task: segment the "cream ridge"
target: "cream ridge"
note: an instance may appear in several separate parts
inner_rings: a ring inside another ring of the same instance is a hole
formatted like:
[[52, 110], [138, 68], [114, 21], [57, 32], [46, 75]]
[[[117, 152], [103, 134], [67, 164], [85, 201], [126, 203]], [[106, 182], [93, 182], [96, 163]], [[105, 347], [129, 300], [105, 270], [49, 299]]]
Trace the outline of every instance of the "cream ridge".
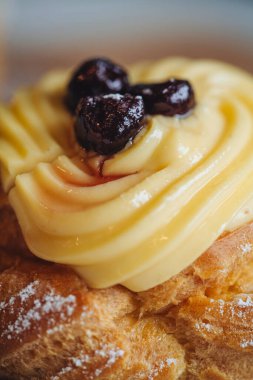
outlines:
[[10, 106], [0, 106], [0, 156], [2, 183], [17, 216], [27, 244], [34, 254], [47, 260], [70, 265], [84, 278], [91, 287], [100, 288], [121, 284], [134, 291], [146, 290], [165, 281], [185, 268], [203, 253], [224, 231], [234, 229], [253, 219], [253, 77], [237, 68], [216, 61], [170, 58], [155, 62], [144, 62], [130, 68], [131, 83], [163, 81], [173, 77], [190, 81], [196, 94], [196, 106], [190, 114], [183, 117], [152, 116], [148, 118], [146, 126], [129, 146], [112, 157], [104, 157], [81, 150], [73, 137], [73, 120], [66, 110], [62, 101], [69, 73], [64, 71], [53, 72], [43, 79], [35, 88], [19, 91]]

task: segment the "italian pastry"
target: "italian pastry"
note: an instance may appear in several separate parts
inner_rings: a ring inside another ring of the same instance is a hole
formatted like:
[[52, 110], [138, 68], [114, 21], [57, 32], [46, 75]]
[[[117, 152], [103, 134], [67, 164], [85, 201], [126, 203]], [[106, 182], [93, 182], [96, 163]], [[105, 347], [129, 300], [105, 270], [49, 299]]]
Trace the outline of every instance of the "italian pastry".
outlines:
[[18, 90], [10, 103], [0, 105], [0, 158], [1, 180], [0, 206], [0, 379], [87, 380], [253, 380], [253, 76], [239, 69], [217, 61], [174, 58], [138, 63], [127, 70], [107, 58], [95, 58], [86, 61], [73, 71], [59, 70], [48, 74], [33, 87]]

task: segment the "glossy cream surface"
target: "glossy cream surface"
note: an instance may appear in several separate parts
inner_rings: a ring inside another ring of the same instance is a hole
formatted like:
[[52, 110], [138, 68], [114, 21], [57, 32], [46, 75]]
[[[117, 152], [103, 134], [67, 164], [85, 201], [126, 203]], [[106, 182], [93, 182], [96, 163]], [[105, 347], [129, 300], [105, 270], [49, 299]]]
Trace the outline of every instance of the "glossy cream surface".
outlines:
[[63, 72], [52, 73], [33, 89], [21, 91], [10, 107], [3, 107], [0, 111], [0, 158], [3, 183], [19, 221], [28, 245], [33, 253], [44, 259], [71, 265], [84, 277], [90, 286], [101, 288], [120, 283], [135, 291], [146, 290], [169, 279], [194, 261], [227, 229], [233, 229], [252, 219], [253, 211], [252, 191], [253, 187], [253, 78], [239, 69], [214, 61], [171, 58], [156, 62], [142, 63], [130, 68], [131, 82], [149, 82], [162, 81], [172, 77], [190, 80], [195, 91], [197, 105], [191, 113], [183, 118], [158, 116], [149, 117], [146, 127], [130, 145], [112, 157], [106, 158], [80, 150], [75, 141], [72, 131], [73, 122], [60, 102], [68, 75]]

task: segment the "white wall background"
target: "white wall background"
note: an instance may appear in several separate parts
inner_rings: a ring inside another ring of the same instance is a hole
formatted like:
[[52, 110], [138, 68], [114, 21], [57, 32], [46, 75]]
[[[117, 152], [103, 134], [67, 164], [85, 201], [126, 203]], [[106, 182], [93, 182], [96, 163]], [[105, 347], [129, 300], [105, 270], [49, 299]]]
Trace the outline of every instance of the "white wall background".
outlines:
[[1, 96], [7, 97], [17, 85], [28, 83], [35, 80], [43, 71], [56, 66], [64, 66], [75, 65], [88, 56], [104, 55], [116, 59], [122, 63], [147, 58], [157, 58], [169, 55], [187, 55], [195, 57], [208, 57], [222, 59], [243, 67], [253, 72], [253, 1], [249, 0], [117, 0], [42, 0], [0, 0], [0, 49], [1, 53], [0, 66], [4, 79], [0, 88]]

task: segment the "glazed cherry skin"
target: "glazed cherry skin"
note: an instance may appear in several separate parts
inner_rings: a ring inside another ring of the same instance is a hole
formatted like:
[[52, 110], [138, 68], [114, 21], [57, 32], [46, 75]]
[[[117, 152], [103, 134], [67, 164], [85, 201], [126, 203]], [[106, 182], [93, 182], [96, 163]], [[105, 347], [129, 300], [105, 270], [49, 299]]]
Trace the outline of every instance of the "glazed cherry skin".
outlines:
[[67, 88], [66, 104], [71, 113], [74, 114], [77, 104], [82, 97], [89, 96], [94, 96], [112, 93], [125, 93], [128, 89], [129, 85], [127, 72], [122, 67], [108, 59], [102, 58], [94, 58], [83, 63], [73, 74]]
[[145, 112], [152, 115], [156, 114], [160, 114], [168, 116], [183, 115], [187, 114], [195, 105], [195, 97], [193, 89], [190, 83], [187, 80], [171, 79], [167, 81], [162, 83], [146, 84], [137, 84], [130, 87], [129, 92], [134, 95], [141, 95], [143, 98], [145, 106]]
[[196, 104], [194, 91], [189, 81], [173, 78], [161, 83], [154, 83], [129, 85], [128, 74], [122, 67], [105, 58], [94, 58], [83, 63], [74, 73], [67, 86], [66, 104], [70, 112], [75, 116], [74, 129], [77, 141], [83, 148], [105, 155], [111, 155], [123, 149], [127, 143], [132, 141], [144, 125], [145, 115], [187, 116]]
[[92, 97], [86, 97], [81, 99], [76, 110], [76, 119], [74, 127], [77, 140], [80, 145], [88, 151], [92, 150], [102, 155], [111, 155], [123, 149], [128, 142], [132, 141], [137, 134], [144, 126], [144, 105], [142, 97], [128, 94], [123, 95], [117, 94], [111, 94]]

